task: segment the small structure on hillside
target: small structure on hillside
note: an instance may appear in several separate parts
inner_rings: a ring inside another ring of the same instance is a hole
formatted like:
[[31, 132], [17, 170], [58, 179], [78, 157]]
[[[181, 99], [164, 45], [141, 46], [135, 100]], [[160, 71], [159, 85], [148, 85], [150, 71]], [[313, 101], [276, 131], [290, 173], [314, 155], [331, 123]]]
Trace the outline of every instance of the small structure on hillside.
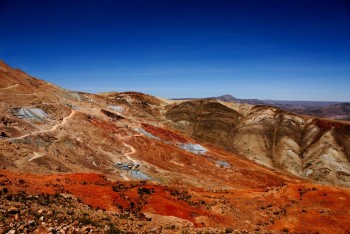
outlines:
[[117, 162], [113, 165], [113, 166], [120, 170], [139, 170], [139, 168], [140, 164], [138, 163], [134, 164], [134, 163]]
[[149, 176], [143, 172], [139, 171], [140, 164], [138, 163], [132, 163], [120, 162], [116, 162], [113, 166], [120, 170], [124, 170], [128, 172], [129, 176], [133, 177], [134, 179], [141, 180], [152, 180], [152, 177]]

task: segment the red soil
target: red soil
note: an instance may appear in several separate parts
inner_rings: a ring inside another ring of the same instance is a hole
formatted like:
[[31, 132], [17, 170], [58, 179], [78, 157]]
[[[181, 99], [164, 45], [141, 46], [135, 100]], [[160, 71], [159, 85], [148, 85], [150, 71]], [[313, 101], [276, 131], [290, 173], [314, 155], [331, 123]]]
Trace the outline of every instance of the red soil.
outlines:
[[182, 134], [177, 133], [173, 130], [171, 130], [163, 128], [155, 127], [155, 126], [143, 123], [142, 126], [146, 131], [164, 140], [165, 141], [173, 142], [178, 143], [176, 142], [185, 143], [189, 143], [189, 140], [183, 137]]
[[147, 212], [165, 216], [173, 216], [190, 221], [196, 226], [231, 227], [239, 230], [272, 231], [289, 231], [293, 232], [350, 233], [350, 213], [349, 209], [350, 199], [350, 189], [308, 184], [285, 184], [280, 186], [261, 189], [212, 190], [174, 186], [168, 186], [147, 182], [111, 182], [105, 176], [91, 173], [56, 175], [42, 175], [26, 174], [0, 170], [0, 189], [6, 188], [13, 193], [24, 191], [30, 194], [38, 194], [45, 193], [49, 194], [66, 193], [72, 194], [85, 203], [95, 208], [99, 207], [106, 210], [120, 212], [124, 211], [137, 212]]
[[[146, 184], [142, 182], [115, 182], [109, 181], [102, 175], [91, 173], [86, 173], [59, 175], [39, 175], [18, 173], [0, 170], [0, 188], [5, 187], [14, 193], [24, 191], [30, 194], [49, 194], [66, 193], [71, 194], [78, 198], [84, 203], [96, 208], [100, 208], [110, 211], [121, 211], [125, 209], [131, 211], [138, 209], [144, 212], [149, 212], [166, 216], [173, 216], [188, 220], [199, 226], [195, 221], [193, 214], [204, 215], [209, 215], [210, 213], [201, 209], [196, 209], [192, 207], [184, 201], [175, 199], [170, 193], [170, 189], [160, 185], [150, 184]], [[141, 196], [138, 191], [139, 188], [147, 189], [153, 192], [145, 197]], [[136, 206], [131, 207], [132, 201]]]
[[320, 128], [326, 130], [328, 130], [333, 127], [334, 128], [339, 128], [343, 127], [344, 124], [343, 124], [339, 122], [331, 121], [323, 119], [320, 119], [316, 118], [315, 120], [314, 118], [314, 123]]

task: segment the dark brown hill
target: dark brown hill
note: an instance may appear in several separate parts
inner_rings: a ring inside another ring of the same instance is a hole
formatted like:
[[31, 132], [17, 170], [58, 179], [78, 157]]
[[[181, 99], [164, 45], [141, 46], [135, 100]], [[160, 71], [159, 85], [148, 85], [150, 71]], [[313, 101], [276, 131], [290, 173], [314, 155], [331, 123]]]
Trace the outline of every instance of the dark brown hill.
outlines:
[[235, 134], [237, 125], [241, 116], [238, 112], [215, 101], [197, 100], [195, 101], [189, 101], [170, 107], [166, 113], [166, 117], [174, 122], [176, 128], [185, 132], [194, 138], [220, 146], [226, 149], [232, 149], [234, 144], [233, 139], [231, 136]]
[[237, 152], [249, 159], [275, 169], [285, 171], [323, 183], [350, 186], [350, 164], [348, 147], [350, 140], [350, 126], [345, 122], [339, 122], [295, 115], [274, 107], [264, 106], [252, 106], [244, 104], [220, 103], [214, 101], [194, 100], [171, 106], [167, 111], [166, 116], [170, 121], [170, 125], [196, 139], [214, 144], [232, 152]]

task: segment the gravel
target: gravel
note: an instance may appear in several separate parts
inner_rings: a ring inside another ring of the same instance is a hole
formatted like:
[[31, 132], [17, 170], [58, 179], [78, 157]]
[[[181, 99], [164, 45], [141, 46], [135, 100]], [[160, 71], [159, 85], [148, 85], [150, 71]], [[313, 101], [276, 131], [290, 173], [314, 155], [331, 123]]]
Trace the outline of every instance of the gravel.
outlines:
[[151, 138], [159, 141], [162, 140], [158, 137], [157, 137], [141, 128], [135, 128], [134, 130], [140, 133], [141, 133], [149, 138]]
[[49, 117], [47, 113], [45, 113], [42, 109], [36, 108], [19, 108], [14, 111], [14, 113], [17, 117], [22, 118], [36, 119], [40, 120], [45, 119]]
[[189, 144], [178, 143], [178, 145], [180, 148], [195, 154], [199, 154], [202, 155], [206, 153], [207, 149], [202, 146], [198, 144], [194, 144], [188, 143]]
[[107, 107], [109, 108], [107, 109], [110, 109], [117, 112], [123, 112], [123, 107], [121, 106], [117, 106], [111, 105]]
[[136, 179], [143, 180], [151, 180], [152, 178], [146, 174], [142, 172], [135, 170], [131, 170], [130, 173], [131, 176]]

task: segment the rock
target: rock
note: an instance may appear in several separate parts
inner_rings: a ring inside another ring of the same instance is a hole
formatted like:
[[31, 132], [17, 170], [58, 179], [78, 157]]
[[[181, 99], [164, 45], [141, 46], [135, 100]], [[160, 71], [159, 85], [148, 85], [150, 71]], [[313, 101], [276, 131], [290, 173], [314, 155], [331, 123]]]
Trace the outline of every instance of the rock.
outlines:
[[88, 233], [93, 232], [93, 229], [90, 227], [84, 227], [81, 229], [81, 233]]
[[37, 212], [39, 215], [43, 213], [43, 210], [41, 209], [40, 208]]
[[7, 234], [16, 234], [16, 230], [9, 230], [11, 231], [7, 232]]
[[75, 199], [74, 195], [69, 194], [65, 193], [60, 193], [59, 195], [64, 198], [69, 199]]
[[15, 207], [10, 207], [7, 211], [8, 214], [15, 214], [19, 213], [19, 210]]
[[31, 222], [30, 220], [28, 224], [32, 227], [36, 226], [36, 222], [33, 220], [31, 220]]
[[44, 220], [44, 216], [41, 216], [39, 219], [39, 221], [43, 222]]
[[20, 118], [26, 118], [40, 120], [45, 119], [49, 117], [44, 111], [38, 108], [19, 108], [14, 110], [14, 115]]
[[25, 227], [25, 224], [21, 225], [18, 229], [18, 231], [23, 231]]

